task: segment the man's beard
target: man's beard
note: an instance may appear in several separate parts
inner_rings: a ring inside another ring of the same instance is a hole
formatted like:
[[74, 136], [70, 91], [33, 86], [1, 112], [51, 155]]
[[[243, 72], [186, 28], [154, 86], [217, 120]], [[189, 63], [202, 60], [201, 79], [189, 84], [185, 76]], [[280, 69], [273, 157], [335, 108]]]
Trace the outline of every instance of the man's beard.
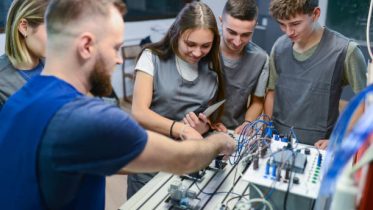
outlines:
[[89, 78], [89, 81], [92, 87], [90, 92], [95, 96], [104, 97], [102, 96], [107, 96], [111, 95], [112, 91], [111, 76], [107, 73], [111, 71], [105, 67], [105, 63], [104, 60], [100, 54], [95, 64], [94, 69]]

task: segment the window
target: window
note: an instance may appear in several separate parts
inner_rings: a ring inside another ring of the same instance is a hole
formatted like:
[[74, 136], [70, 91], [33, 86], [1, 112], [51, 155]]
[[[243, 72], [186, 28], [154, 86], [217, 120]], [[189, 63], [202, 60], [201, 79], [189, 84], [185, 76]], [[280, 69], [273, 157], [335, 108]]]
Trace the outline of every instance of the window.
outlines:
[[[126, 21], [139, 21], [144, 20], [163, 19], [176, 17], [176, 16], [186, 3], [192, 2], [192, 0], [122, 0], [127, 4], [128, 10], [126, 17]], [[6, 18], [8, 10], [11, 4], [12, 0], [0, 0], [0, 33], [4, 31], [6, 22]]]
[[3, 33], [5, 28], [6, 20], [8, 9], [10, 7], [12, 0], [1, 0], [0, 3], [0, 33]]
[[348, 37], [359, 41], [366, 40], [366, 26], [370, 0], [358, 0], [360, 1], [352, 0], [329, 0], [328, 5], [328, 9], [327, 16], [326, 25], [332, 29], [337, 31]]
[[183, 8], [186, 3], [192, 2], [192, 0], [124, 0], [128, 8], [128, 12], [125, 17], [125, 21], [139, 21], [144, 20], [163, 19], [176, 17], [179, 11]]

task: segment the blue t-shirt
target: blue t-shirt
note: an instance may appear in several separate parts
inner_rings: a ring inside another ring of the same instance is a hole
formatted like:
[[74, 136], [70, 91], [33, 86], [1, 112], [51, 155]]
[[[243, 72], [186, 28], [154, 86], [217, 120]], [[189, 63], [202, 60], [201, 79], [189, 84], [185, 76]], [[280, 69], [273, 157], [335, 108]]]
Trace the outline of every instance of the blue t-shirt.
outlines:
[[100, 99], [82, 96], [62, 107], [51, 120], [46, 130], [39, 147], [39, 166], [38, 170], [40, 179], [40, 187], [43, 199], [50, 209], [64, 209], [75, 197], [78, 191], [80, 185], [84, 180], [84, 175], [104, 176], [111, 175], [117, 172], [124, 166], [137, 157], [143, 150], [147, 142], [147, 135], [144, 129], [142, 128], [124, 112], [115, 106], [105, 103]]

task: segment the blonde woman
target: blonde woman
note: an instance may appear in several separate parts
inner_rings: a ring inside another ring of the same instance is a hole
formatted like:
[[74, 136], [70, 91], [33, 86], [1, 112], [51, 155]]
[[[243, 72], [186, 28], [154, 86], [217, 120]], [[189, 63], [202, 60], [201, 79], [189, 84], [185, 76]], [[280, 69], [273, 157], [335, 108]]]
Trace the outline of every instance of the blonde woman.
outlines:
[[6, 25], [5, 34], [6, 32], [5, 54], [0, 57], [0, 109], [8, 98], [19, 89], [30, 79], [35, 75], [39, 75], [44, 65], [42, 59], [44, 58], [45, 54], [46, 32], [44, 24], [44, 14], [48, 1], [46, 0], [14, 0], [9, 9]]

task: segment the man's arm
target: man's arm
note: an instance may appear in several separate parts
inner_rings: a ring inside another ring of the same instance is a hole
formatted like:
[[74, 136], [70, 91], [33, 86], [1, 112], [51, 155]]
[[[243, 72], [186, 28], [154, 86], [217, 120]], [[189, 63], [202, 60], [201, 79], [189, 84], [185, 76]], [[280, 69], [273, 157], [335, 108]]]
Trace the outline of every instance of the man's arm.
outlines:
[[250, 122], [255, 120], [262, 112], [263, 111], [264, 97], [262, 97], [252, 96], [251, 104], [250, 105], [245, 115], [245, 120], [250, 121]]
[[263, 109], [264, 98], [262, 97], [258, 97], [253, 95], [251, 101], [250, 105], [245, 115], [245, 122], [239, 126], [235, 129], [235, 133], [241, 133], [242, 130], [247, 123], [256, 120], [258, 116], [262, 113]]
[[121, 169], [120, 173], [131, 172], [153, 172], [160, 171], [178, 174], [188, 173], [197, 171], [209, 165], [214, 158], [219, 154], [224, 154], [229, 155], [234, 152], [236, 144], [232, 138], [225, 134], [221, 133], [212, 135], [203, 140], [189, 140], [180, 142], [174, 141], [162, 135], [148, 131], [148, 140], [146, 146], [140, 155], [123, 168]]
[[[276, 72], [274, 53], [274, 48], [273, 46], [270, 56], [269, 61], [269, 79], [267, 89], [267, 91], [264, 104], [264, 114], [265, 114], [272, 118], [273, 112], [274, 101], [275, 93], [275, 85], [278, 76]], [[274, 46], [277, 44], [275, 42], [275, 44]]]
[[265, 98], [264, 107], [264, 114], [265, 114], [272, 118], [273, 113], [274, 97], [275, 93], [274, 90], [268, 90]]

